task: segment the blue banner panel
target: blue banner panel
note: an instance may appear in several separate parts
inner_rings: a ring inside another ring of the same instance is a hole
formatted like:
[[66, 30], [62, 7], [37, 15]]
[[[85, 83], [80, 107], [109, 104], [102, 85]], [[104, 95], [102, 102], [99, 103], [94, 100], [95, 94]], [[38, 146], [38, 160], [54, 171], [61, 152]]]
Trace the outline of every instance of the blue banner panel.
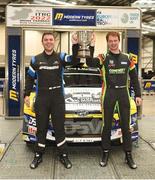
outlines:
[[9, 35], [11, 36], [8, 36], [8, 116], [20, 116], [20, 36], [16, 35], [18, 36]]
[[135, 64], [138, 71], [138, 66], [139, 56], [138, 58], [139, 52], [139, 38], [128, 38], [128, 46], [127, 44], [128, 48], [128, 53], [131, 53], [137, 55], [137, 64]]
[[53, 25], [74, 26], [96, 26], [96, 10], [94, 9], [53, 9]]
[[[139, 52], [139, 38], [133, 38], [129, 37], [128, 40], [128, 44], [127, 45], [128, 49], [128, 53], [131, 53], [137, 57], [135, 58], [137, 62], [135, 65], [136, 65], [137, 72], [138, 70], [138, 66], [139, 56], [138, 58]], [[130, 86], [130, 93], [131, 97], [135, 97], [135, 93], [132, 86]]]
[[144, 83], [143, 90], [150, 92], [148, 91], [154, 91], [155, 93], [155, 80], [145, 80]]

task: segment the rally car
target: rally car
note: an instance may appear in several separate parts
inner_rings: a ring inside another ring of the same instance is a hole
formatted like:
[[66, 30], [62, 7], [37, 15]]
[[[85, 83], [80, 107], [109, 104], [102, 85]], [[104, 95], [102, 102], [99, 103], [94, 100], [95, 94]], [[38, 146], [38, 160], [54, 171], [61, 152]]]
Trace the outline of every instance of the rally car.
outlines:
[[[86, 68], [67, 68], [64, 73], [64, 80], [65, 102], [66, 109], [65, 120], [65, 124], [66, 138], [68, 142], [78, 143], [81, 142], [96, 142], [101, 141], [101, 131], [103, 126], [102, 111], [101, 104], [102, 80], [100, 76], [100, 71], [95, 68]], [[31, 104], [29, 108], [24, 103], [24, 111], [23, 134], [23, 140], [27, 142], [27, 143], [36, 141], [36, 130], [37, 132], [36, 123], [36, 119], [34, 109], [35, 95], [35, 91], [30, 94]], [[131, 117], [130, 126], [132, 134], [132, 140], [137, 142], [138, 138], [137, 113], [136, 105], [132, 97], [130, 101], [131, 105]], [[113, 116], [112, 128], [111, 133], [111, 140], [118, 140], [121, 142], [122, 138], [122, 134], [119, 121], [119, 116], [117, 110], [117, 105], [115, 108], [115, 112]], [[47, 134], [47, 140], [55, 141], [54, 131], [52, 124], [52, 120], [50, 116], [49, 128]]]

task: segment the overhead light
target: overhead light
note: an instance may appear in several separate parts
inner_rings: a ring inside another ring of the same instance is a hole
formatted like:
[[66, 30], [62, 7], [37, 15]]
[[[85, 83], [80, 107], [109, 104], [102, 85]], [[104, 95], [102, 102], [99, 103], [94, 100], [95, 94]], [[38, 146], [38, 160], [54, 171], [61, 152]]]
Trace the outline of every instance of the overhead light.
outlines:
[[71, 4], [76, 5], [77, 5], [77, 2], [71, 2]]
[[148, 9], [144, 8], [142, 8], [141, 11], [144, 12], [148, 11]]
[[[143, 22], [142, 25], [142, 33], [144, 34], [145, 32], [149, 31], [147, 32], [152, 33], [154, 34], [155, 32], [155, 26], [153, 26], [145, 25]], [[144, 33], [143, 33], [143, 32], [144, 32]]]
[[148, 31], [143, 30], [142, 33], [143, 34], [148, 34], [150, 32]]
[[64, 2], [65, 1], [55, 0], [34, 0], [34, 3], [39, 4], [44, 4], [42, 3], [46, 4], [50, 4], [53, 5], [51, 4], [58, 5], [66, 5], [71, 6], [75, 4]]
[[87, 2], [87, 0], [78, 0], [78, 2]]
[[155, 7], [155, 1], [153, 0], [138, 0], [131, 4], [132, 8], [133, 7], [148, 8], [150, 8]]
[[147, 22], [152, 25], [155, 25], [155, 20], [153, 20], [151, 21]]
[[155, 11], [155, 7], [153, 7], [149, 10], [154, 11]]

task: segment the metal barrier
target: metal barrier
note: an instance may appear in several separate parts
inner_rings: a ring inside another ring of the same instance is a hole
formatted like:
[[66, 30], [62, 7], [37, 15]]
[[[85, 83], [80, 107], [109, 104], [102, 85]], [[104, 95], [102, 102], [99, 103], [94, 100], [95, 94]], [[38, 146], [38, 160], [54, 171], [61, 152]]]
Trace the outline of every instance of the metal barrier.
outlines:
[[155, 95], [155, 79], [151, 80], [153, 79], [148, 80], [150, 79], [143, 79], [142, 82], [142, 91], [143, 89], [142, 94], [145, 95]]
[[4, 78], [0, 78], [0, 108], [1, 106], [0, 111], [0, 116], [4, 116], [4, 108], [5, 110], [4, 105], [4, 99], [5, 101], [4, 92], [4, 87], [5, 79]]

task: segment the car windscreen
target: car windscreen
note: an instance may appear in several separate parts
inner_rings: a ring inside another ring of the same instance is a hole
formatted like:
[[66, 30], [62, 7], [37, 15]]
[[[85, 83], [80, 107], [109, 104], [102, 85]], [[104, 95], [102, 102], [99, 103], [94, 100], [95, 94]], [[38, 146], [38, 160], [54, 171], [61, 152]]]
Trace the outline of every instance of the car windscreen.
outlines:
[[67, 87], [101, 87], [102, 81], [100, 75], [101, 74], [85, 73], [64, 73], [64, 86]]

